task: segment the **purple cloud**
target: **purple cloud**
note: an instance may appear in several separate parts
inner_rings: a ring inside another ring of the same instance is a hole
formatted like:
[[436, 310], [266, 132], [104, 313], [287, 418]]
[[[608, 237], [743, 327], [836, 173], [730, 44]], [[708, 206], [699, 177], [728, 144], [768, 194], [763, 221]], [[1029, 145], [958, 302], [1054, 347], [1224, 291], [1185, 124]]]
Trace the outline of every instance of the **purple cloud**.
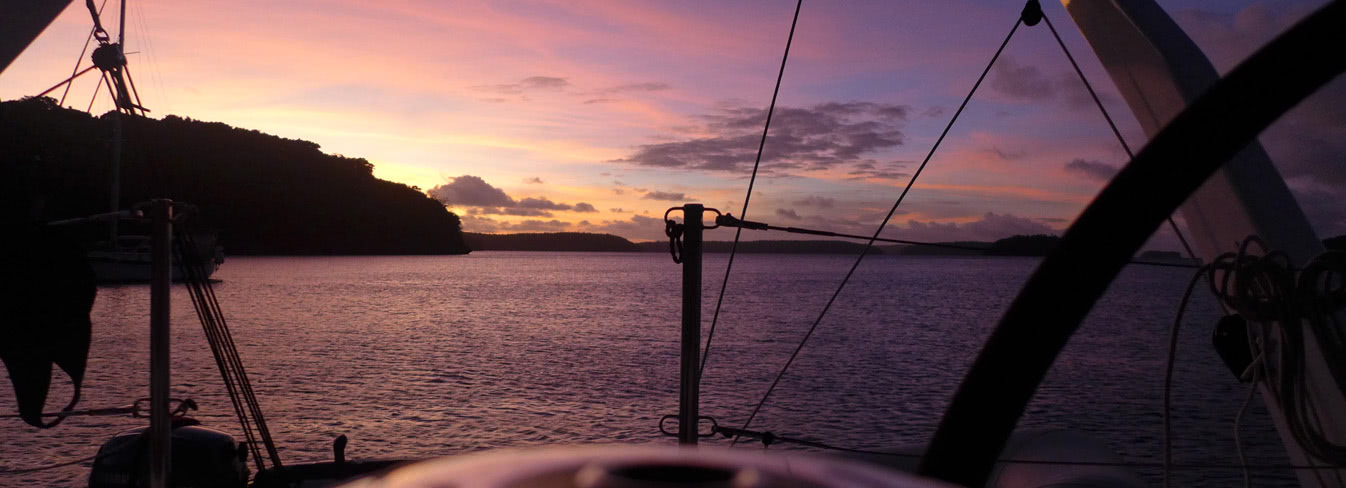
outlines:
[[645, 194], [642, 199], [669, 201], [683, 201], [688, 200], [684, 193], [679, 193], [655, 191], [652, 191]]
[[547, 90], [556, 90], [564, 88], [570, 85], [566, 78], [547, 76], [530, 76], [515, 83], [511, 83], [480, 86], [474, 87], [479, 90], [508, 95], [518, 95], [528, 91]]
[[992, 241], [1016, 235], [1059, 234], [1058, 230], [1034, 219], [1008, 214], [996, 214], [988, 211], [979, 220], [962, 224], [955, 223], [927, 222], [908, 220], [905, 227], [889, 224], [895, 231], [889, 231], [885, 234], [900, 238], [921, 241]]
[[1090, 179], [1100, 181], [1109, 181], [1120, 170], [1117, 167], [1098, 161], [1079, 159], [1075, 159], [1064, 165], [1066, 172], [1084, 177]]
[[468, 175], [464, 175], [453, 179], [450, 183], [431, 188], [427, 193], [432, 197], [447, 205], [466, 206], [490, 206], [509, 207], [514, 205], [515, 201], [502, 190], [487, 183], [480, 177]]
[[995, 90], [1016, 99], [1036, 101], [1053, 99], [1057, 92], [1056, 81], [1047, 78], [1037, 67], [1029, 65], [1020, 65], [1012, 56], [1003, 56], [992, 69], [993, 74], [990, 85]]
[[528, 197], [519, 200], [516, 206], [520, 208], [530, 209], [551, 210], [569, 210], [573, 208], [570, 204], [552, 202], [552, 201], [545, 197]]
[[873, 161], [866, 161], [852, 166], [852, 170], [847, 173], [850, 180], [871, 179], [879, 179], [898, 180], [907, 178], [911, 174], [892, 170], [906, 166], [909, 162], [898, 161], [883, 163], [882, 167], [877, 163]]
[[802, 199], [791, 202], [796, 205], [805, 206], [809, 206], [821, 208], [831, 208], [836, 204], [836, 200], [837, 199], [819, 196], [809, 196]]
[[[908, 106], [863, 102], [829, 102], [805, 108], [782, 107], [777, 109], [763, 159], [763, 169], [769, 173], [824, 170], [847, 164], [870, 162], [866, 155], [901, 145], [906, 138], [900, 129], [910, 110]], [[632, 155], [614, 161], [642, 166], [717, 171], [746, 171], [754, 162], [766, 111], [758, 108], [732, 107], [702, 117], [707, 122], [703, 130], [711, 136], [638, 146]]]
[[[466, 207], [466, 213], [470, 215], [503, 215], [533, 217], [551, 217], [553, 211], [597, 212], [591, 203], [571, 204], [553, 201], [544, 196], [515, 199], [511, 197], [502, 190], [489, 184], [479, 177], [470, 175], [464, 175], [453, 179], [448, 183], [434, 187], [427, 192], [431, 196], [447, 206]], [[525, 179], [525, 183], [540, 182], [540, 177]]]
[[[991, 88], [1016, 100], [1032, 102], [1045, 102], [1059, 99], [1072, 109], [1090, 108], [1096, 105], [1087, 89], [1076, 73], [1069, 71], [1063, 71], [1049, 76], [1034, 65], [1021, 65], [1012, 56], [1003, 56], [992, 69]], [[1098, 94], [1106, 104], [1116, 104], [1117, 101], [1107, 94]]]
[[463, 231], [468, 232], [486, 233], [509, 232], [555, 232], [566, 231], [572, 226], [568, 223], [557, 220], [544, 220], [530, 219], [514, 223], [473, 215], [462, 216]]
[[598, 93], [603, 94], [611, 94], [631, 92], [647, 92], [668, 90], [672, 87], [669, 84], [660, 82], [643, 82], [641, 83], [631, 83], [613, 86], [599, 90]]
[[547, 210], [527, 208], [503, 207], [473, 207], [467, 209], [467, 213], [471, 215], [503, 215], [533, 217], [550, 217], [554, 215]]

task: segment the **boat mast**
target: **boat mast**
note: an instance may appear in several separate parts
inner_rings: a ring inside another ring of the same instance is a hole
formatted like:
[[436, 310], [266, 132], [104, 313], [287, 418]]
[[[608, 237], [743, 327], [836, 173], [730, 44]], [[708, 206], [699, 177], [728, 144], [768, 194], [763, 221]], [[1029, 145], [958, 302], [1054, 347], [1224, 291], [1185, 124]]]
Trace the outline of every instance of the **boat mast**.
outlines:
[[[94, 65], [99, 69], [113, 99], [115, 109], [110, 115], [112, 128], [111, 155], [109, 169], [110, 190], [109, 195], [109, 212], [116, 212], [120, 210], [120, 171], [123, 142], [122, 112], [135, 115], [138, 110], [142, 115], [149, 110], [140, 105], [139, 98], [128, 69], [124, 51], [125, 39], [126, 1], [120, 1], [117, 42], [111, 42], [111, 38], [102, 25], [100, 13], [92, 0], [85, 0], [94, 24], [93, 37], [98, 40], [99, 47], [95, 49], [91, 57]], [[118, 222], [113, 219], [110, 223], [109, 245], [115, 249], [118, 232]]]
[[[1154, 136], [1174, 117], [1220, 78], [1218, 73], [1199, 48], [1153, 0], [1061, 0], [1149, 138]], [[1323, 251], [1323, 247], [1291, 193], [1260, 144], [1254, 141], [1208, 180], [1180, 209], [1198, 254], [1208, 263], [1224, 252], [1238, 251], [1239, 244], [1250, 236], [1259, 236], [1270, 248], [1286, 252], [1298, 267]], [[1302, 393], [1313, 410], [1321, 413], [1321, 429], [1330, 439], [1346, 440], [1346, 399], [1333, 383], [1327, 357], [1306, 329], [1303, 347], [1308, 390]], [[1292, 463], [1325, 465], [1296, 441], [1283, 407], [1264, 381], [1258, 385]], [[1327, 476], [1331, 471], [1302, 469], [1296, 471], [1302, 486], [1338, 486], [1346, 470], [1336, 470], [1337, 476]], [[1265, 354], [1280, 355], [1284, 349], [1276, 341], [1277, 334], [1262, 334], [1257, 329], [1249, 332], [1262, 341]], [[1297, 324], [1272, 324], [1276, 327], [1302, 327]]]
[[[115, 93], [113, 120], [113, 151], [111, 169], [110, 213], [120, 210], [120, 163], [123, 141], [121, 117], [119, 113], [125, 102], [129, 105], [126, 95], [125, 84], [120, 82], [120, 69], [113, 72], [117, 87]], [[120, 4], [118, 35], [118, 42], [114, 44], [121, 68], [125, 68], [125, 36], [126, 2], [122, 0]], [[117, 250], [118, 222], [115, 218], [111, 222], [109, 242], [112, 250]], [[90, 6], [93, 0], [88, 0]]]
[[[109, 200], [109, 211], [114, 213], [120, 211], [120, 186], [122, 142], [122, 123], [119, 111], [115, 111], [110, 115], [112, 127], [111, 155], [109, 167], [109, 179], [110, 183]], [[110, 219], [109, 224], [109, 234], [108, 249], [115, 251], [117, 247], [118, 228], [120, 219]]]

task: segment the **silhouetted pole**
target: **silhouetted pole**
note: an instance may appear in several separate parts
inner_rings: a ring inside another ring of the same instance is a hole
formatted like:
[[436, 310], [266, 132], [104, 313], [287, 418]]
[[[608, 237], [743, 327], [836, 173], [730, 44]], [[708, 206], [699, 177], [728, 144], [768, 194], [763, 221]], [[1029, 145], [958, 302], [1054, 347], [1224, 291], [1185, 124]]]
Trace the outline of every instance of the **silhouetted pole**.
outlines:
[[678, 438], [680, 444], [695, 445], [698, 440], [699, 395], [698, 386], [700, 343], [703, 235], [703, 204], [685, 204], [683, 208], [684, 224], [682, 263], [683, 267], [681, 357], [681, 377]]
[[170, 366], [170, 314], [172, 223], [172, 201], [165, 199], [152, 200], [151, 281], [150, 382], [151, 414], [149, 446], [149, 479], [151, 488], [168, 488], [169, 479], [171, 432], [169, 404]]
[[[119, 109], [110, 113], [112, 127], [111, 156], [109, 168], [110, 187], [109, 200], [109, 212], [116, 212], [120, 210], [120, 193], [122, 138], [122, 124], [121, 115]], [[119, 219], [111, 219], [109, 225], [109, 251], [118, 251], [118, 233]]]

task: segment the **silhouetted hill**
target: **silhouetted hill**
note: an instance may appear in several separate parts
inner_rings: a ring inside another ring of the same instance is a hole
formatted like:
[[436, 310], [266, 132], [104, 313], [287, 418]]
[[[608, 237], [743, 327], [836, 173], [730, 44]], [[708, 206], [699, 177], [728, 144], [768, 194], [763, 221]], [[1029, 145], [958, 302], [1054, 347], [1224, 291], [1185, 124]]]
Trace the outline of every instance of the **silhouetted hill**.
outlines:
[[638, 252], [642, 249], [636, 244], [619, 236], [608, 234], [564, 232], [560, 233], [483, 234], [479, 233], [464, 233], [464, 239], [471, 249], [481, 251], [490, 250], [513, 251], [567, 251], [590, 252]]
[[[216, 229], [228, 254], [449, 254], [469, 252], [462, 239], [459, 218], [416, 188], [372, 177], [372, 165], [364, 159], [322, 153], [314, 142], [287, 139], [218, 123], [197, 121], [170, 115], [161, 120], [124, 116], [120, 204], [124, 208], [151, 198], [169, 198], [194, 204]], [[49, 220], [77, 217], [108, 211], [112, 122], [108, 116], [96, 118], [82, 112], [60, 108], [48, 97], [0, 103], [0, 177], [46, 202], [40, 217]], [[16, 208], [21, 197], [4, 198]]]
[[995, 241], [986, 252], [986, 255], [999, 256], [1046, 256], [1060, 242], [1060, 237], [1052, 235], [1018, 235]]

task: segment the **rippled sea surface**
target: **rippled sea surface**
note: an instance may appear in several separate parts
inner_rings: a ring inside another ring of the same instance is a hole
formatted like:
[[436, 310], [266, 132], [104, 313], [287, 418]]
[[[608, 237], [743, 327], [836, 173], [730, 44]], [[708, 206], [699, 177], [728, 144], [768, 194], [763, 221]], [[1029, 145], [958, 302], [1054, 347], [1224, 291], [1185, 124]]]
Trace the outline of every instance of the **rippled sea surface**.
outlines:
[[[477, 252], [467, 256], [272, 258], [229, 258], [214, 286], [282, 456], [287, 463], [329, 461], [332, 438], [346, 434], [349, 458], [421, 458], [501, 447], [587, 443], [674, 443], [657, 432], [657, 420], [677, 411], [680, 267], [663, 254]], [[1028, 258], [875, 257], [868, 257], [752, 425], [756, 428], [845, 447], [878, 449], [924, 444], [984, 339], [1039, 260]], [[1162, 460], [1161, 397], [1168, 331], [1191, 270], [1132, 266], [1125, 271], [1067, 347], [1019, 427], [1060, 427], [1083, 431], [1106, 442], [1131, 462]], [[817, 315], [854, 258], [849, 256], [741, 255], [737, 257], [703, 382], [702, 413], [736, 426], [743, 422]], [[1207, 340], [1218, 313], [1213, 298], [1197, 293], [1181, 334], [1174, 393], [1175, 452], [1178, 463], [1237, 464], [1232, 423], [1247, 392], [1219, 362]], [[101, 287], [93, 313], [94, 337], [82, 408], [121, 406], [148, 394], [148, 286]], [[204, 424], [242, 437], [185, 289], [176, 286], [173, 296], [173, 396], [196, 399]], [[144, 422], [122, 417], [81, 417], [44, 432], [9, 418], [0, 423], [0, 471], [91, 457], [103, 440]], [[1242, 437], [1253, 464], [1287, 462], [1259, 398], [1244, 418]], [[28, 474], [0, 474], [0, 486], [86, 486], [87, 464]], [[1238, 470], [1176, 471], [1176, 485], [1224, 486], [1242, 482]], [[707, 255], [704, 300], [707, 327], [727, 255]], [[1253, 480], [1259, 486], [1293, 483], [1285, 472], [1258, 471]], [[15, 413], [13, 392], [0, 391], [0, 410]], [[57, 385], [49, 409], [63, 404], [70, 387]], [[1142, 467], [1136, 470], [1156, 485], [1161, 471]]]

